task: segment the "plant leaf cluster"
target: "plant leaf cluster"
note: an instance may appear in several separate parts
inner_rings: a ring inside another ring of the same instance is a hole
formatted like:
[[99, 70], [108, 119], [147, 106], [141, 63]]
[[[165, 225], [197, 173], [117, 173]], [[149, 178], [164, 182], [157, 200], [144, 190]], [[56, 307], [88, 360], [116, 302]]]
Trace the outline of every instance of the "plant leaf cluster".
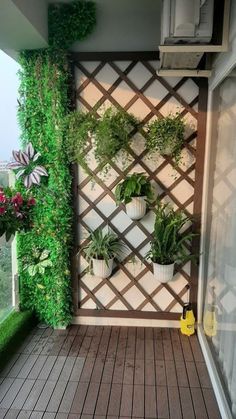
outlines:
[[53, 48], [57, 49], [67, 49], [71, 47], [74, 42], [85, 39], [88, 35], [92, 33], [96, 23], [96, 6], [94, 2], [90, 1], [77, 0], [69, 3], [62, 3], [50, 4], [48, 10], [49, 45]]
[[89, 239], [89, 243], [81, 249], [85, 254], [86, 260], [91, 264], [92, 259], [104, 260], [108, 266], [108, 261], [113, 258], [121, 256], [125, 248], [125, 246], [113, 232], [109, 231], [105, 234], [100, 227], [98, 229], [91, 233]]
[[131, 132], [137, 127], [138, 123], [137, 119], [133, 115], [128, 113], [123, 110], [115, 109], [113, 107], [109, 107], [104, 113], [100, 119], [97, 125], [94, 138], [95, 155], [96, 161], [102, 166], [109, 162], [116, 157], [117, 153], [121, 150], [126, 150], [131, 142]]
[[189, 253], [186, 248], [186, 244], [196, 235], [191, 232], [182, 232], [183, 227], [190, 221], [190, 218], [184, 215], [183, 211], [176, 212], [167, 204], [163, 204], [158, 201], [155, 211], [156, 216], [155, 221], [153, 239], [151, 243], [151, 248], [146, 257], [153, 262], [163, 265], [173, 264], [174, 262], [185, 263], [189, 260], [194, 259], [195, 255]]
[[89, 113], [75, 111], [70, 113], [66, 116], [64, 125], [65, 127], [65, 136], [66, 138], [65, 149], [69, 162], [74, 163], [78, 163], [82, 167], [88, 172], [89, 171], [88, 164], [89, 166], [88, 151], [91, 146], [91, 139], [95, 132], [97, 124], [97, 121], [93, 113], [87, 112]]
[[[31, 277], [34, 277], [39, 274], [44, 275], [46, 268], [51, 267], [52, 267], [52, 262], [49, 257], [51, 253], [47, 250], [43, 250], [41, 251], [37, 249], [36, 248], [33, 252], [34, 262], [33, 264], [29, 264], [27, 266], [27, 262], [25, 262], [25, 268], [28, 272]], [[31, 262], [32, 263], [32, 259]]]
[[150, 182], [147, 178], [144, 173], [134, 173], [131, 175], [126, 177], [122, 183], [118, 184], [116, 188], [115, 193], [116, 200], [118, 204], [122, 203], [127, 204], [132, 201], [132, 197], [145, 197], [148, 201], [152, 201], [154, 197], [153, 190]]
[[111, 161], [115, 158], [120, 150], [126, 150], [131, 141], [131, 132], [137, 127], [138, 123], [137, 119], [131, 114], [129, 114], [123, 110], [115, 109], [114, 107], [110, 107], [105, 110], [102, 116], [97, 118], [93, 112], [73, 112], [66, 117], [65, 124], [65, 132], [66, 142], [65, 146], [68, 160], [73, 163], [77, 162], [82, 167], [90, 174], [88, 151], [91, 147], [93, 148], [95, 157], [98, 164], [102, 169]]
[[180, 160], [181, 156], [181, 152], [184, 142], [184, 136], [185, 124], [180, 114], [171, 115], [161, 118], [155, 120], [148, 125], [147, 145], [147, 149], [154, 153], [156, 151], [160, 154], [164, 156], [169, 154], [175, 161], [177, 165]]

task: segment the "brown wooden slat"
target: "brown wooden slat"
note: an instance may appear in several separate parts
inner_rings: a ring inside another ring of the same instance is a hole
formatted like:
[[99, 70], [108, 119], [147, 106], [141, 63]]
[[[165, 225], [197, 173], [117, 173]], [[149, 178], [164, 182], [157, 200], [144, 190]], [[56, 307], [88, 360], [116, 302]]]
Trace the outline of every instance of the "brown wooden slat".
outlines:
[[144, 385], [134, 385], [133, 399], [133, 403], [132, 416], [135, 418], [143, 418], [144, 416], [144, 408], [145, 404], [144, 395]]
[[168, 396], [167, 387], [163, 386], [158, 386], [156, 387], [157, 393], [157, 409], [158, 417], [161, 418], [165, 419], [169, 419], [169, 411]]
[[208, 417], [204, 401], [201, 389], [199, 388], [191, 388], [191, 392], [192, 398], [195, 414], [197, 419], [207, 419]]
[[178, 387], [168, 387], [168, 395], [169, 405], [170, 415], [170, 419], [182, 419], [181, 405], [180, 400], [179, 390]]
[[156, 395], [156, 387], [151, 385], [147, 386], [145, 384], [145, 418], [153, 418], [157, 416]]
[[183, 419], [195, 419], [195, 416], [192, 403], [191, 394], [189, 388], [185, 388], [181, 387], [179, 388], [181, 404]]
[[111, 389], [110, 397], [109, 401], [108, 410], [108, 415], [118, 417], [120, 412], [120, 407], [122, 391], [122, 386], [121, 384], [113, 383]]
[[154, 51], [123, 51], [101, 52], [72, 52], [71, 55], [73, 62], [88, 61], [104, 61], [102, 62], [111, 61], [123, 61], [134, 60], [139, 61], [140, 59], [153, 61], [159, 59], [159, 51], [158, 50]]
[[162, 319], [175, 320], [179, 320], [179, 313], [170, 312], [148, 312], [142, 311], [138, 312], [133, 310], [131, 311], [117, 310], [104, 310], [84, 309], [78, 309], [76, 313], [76, 315], [80, 316], [80, 315], [84, 316], [107, 317], [116, 317], [135, 318], [146, 319], [144, 318], [151, 319]]
[[110, 384], [108, 384], [102, 383], [100, 387], [96, 405], [95, 415], [104, 415], [105, 418], [107, 412], [109, 400], [110, 392]]
[[124, 384], [122, 388], [121, 404], [120, 409], [120, 416], [123, 417], [128, 416], [126, 417], [131, 417], [132, 413], [133, 395], [133, 387], [132, 385], [128, 385]]

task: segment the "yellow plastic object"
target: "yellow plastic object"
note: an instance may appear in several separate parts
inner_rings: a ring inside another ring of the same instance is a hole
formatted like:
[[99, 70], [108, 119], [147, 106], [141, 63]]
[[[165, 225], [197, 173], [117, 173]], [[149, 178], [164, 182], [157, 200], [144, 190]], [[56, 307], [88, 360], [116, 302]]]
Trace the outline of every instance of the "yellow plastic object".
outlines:
[[205, 334], [209, 337], [211, 337], [216, 336], [217, 332], [217, 322], [216, 311], [215, 306], [212, 306], [205, 311], [203, 319], [203, 326]]
[[183, 308], [183, 313], [180, 320], [180, 329], [182, 334], [185, 335], [189, 336], [194, 334], [195, 332], [195, 319], [191, 305], [192, 304], [185, 304]]

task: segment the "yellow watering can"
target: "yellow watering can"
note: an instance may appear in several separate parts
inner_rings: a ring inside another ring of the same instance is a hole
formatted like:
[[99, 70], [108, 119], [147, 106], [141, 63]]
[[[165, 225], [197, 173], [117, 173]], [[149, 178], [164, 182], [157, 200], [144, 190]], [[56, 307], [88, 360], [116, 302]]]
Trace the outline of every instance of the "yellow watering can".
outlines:
[[195, 332], [195, 327], [194, 329], [195, 323], [195, 318], [193, 313], [192, 306], [190, 303], [186, 303], [185, 305], [184, 303], [183, 312], [180, 321], [180, 325], [181, 333], [188, 336], [193, 335]]

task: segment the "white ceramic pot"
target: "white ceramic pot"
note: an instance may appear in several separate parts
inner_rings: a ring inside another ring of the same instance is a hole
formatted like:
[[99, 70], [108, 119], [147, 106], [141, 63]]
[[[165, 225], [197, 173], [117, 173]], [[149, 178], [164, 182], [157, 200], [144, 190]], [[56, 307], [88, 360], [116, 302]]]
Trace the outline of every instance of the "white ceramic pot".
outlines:
[[156, 263], [153, 262], [153, 272], [154, 276], [159, 282], [164, 283], [168, 282], [168, 281], [172, 280], [174, 273], [174, 263], [172, 264], [167, 265], [163, 265]]
[[127, 204], [126, 205], [126, 212], [129, 217], [134, 220], [138, 220], [142, 218], [146, 213], [146, 202], [145, 198], [147, 197], [133, 197], [131, 202]]
[[113, 264], [113, 259], [108, 260], [108, 263], [105, 262], [105, 260], [94, 259], [94, 258], [92, 259], [93, 265], [93, 275], [102, 278], [107, 278], [110, 276], [111, 276]]

